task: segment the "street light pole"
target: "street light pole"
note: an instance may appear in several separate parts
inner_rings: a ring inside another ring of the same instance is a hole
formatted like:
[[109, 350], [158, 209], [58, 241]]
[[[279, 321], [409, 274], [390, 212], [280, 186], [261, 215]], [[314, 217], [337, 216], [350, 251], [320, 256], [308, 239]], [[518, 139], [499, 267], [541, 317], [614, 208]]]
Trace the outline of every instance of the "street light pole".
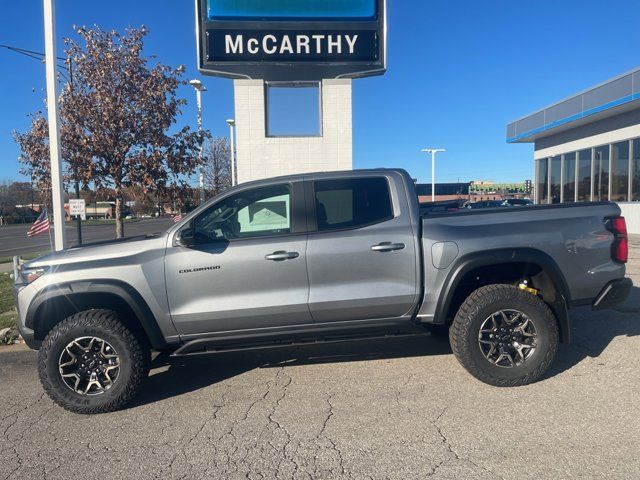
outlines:
[[200, 135], [199, 161], [200, 167], [199, 177], [200, 199], [201, 203], [204, 203], [205, 198], [204, 189], [204, 176], [203, 153], [203, 141], [202, 134], [203, 130], [202, 111], [202, 92], [206, 91], [206, 88], [199, 79], [194, 79], [189, 82], [194, 88], [196, 92], [197, 110], [197, 121], [198, 131]]
[[445, 149], [423, 149], [422, 152], [426, 153], [431, 154], [431, 168], [432, 190], [432, 202], [435, 202], [435, 164], [436, 154], [441, 152], [445, 152]]
[[236, 176], [235, 157], [235, 119], [227, 119], [227, 123], [230, 128], [230, 154], [231, 166], [230, 164], [231, 172], [231, 185], [235, 186], [237, 182]]
[[58, 85], [56, 73], [56, 43], [55, 20], [55, 9], [54, 0], [44, 0], [44, 24], [47, 100], [50, 158], [52, 185], [52, 189], [55, 249], [57, 251], [63, 250], [65, 246], [65, 222], [63, 188], [61, 157], [61, 140], [59, 126], [58, 93]]

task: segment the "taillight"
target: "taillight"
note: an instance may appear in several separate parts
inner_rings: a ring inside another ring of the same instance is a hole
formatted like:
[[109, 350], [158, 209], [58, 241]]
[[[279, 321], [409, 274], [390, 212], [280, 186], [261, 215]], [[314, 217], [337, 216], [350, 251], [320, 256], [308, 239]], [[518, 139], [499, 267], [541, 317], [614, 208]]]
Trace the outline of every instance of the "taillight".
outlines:
[[607, 227], [614, 235], [614, 241], [612, 245], [612, 259], [617, 262], [622, 263], [627, 263], [628, 259], [628, 237], [625, 217], [614, 217], [609, 219], [608, 218]]

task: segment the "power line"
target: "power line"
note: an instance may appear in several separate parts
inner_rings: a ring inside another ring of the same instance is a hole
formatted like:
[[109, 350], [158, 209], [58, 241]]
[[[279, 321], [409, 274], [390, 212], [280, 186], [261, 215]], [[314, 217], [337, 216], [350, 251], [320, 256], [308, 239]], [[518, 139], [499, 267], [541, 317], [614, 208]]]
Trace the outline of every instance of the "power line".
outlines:
[[[45, 58], [45, 54], [40, 52], [35, 51], [9, 45], [4, 44], [0, 44], [0, 47], [5, 48], [12, 51], [35, 58], [39, 57], [43, 59]], [[55, 57], [59, 60], [67, 61], [65, 57]], [[62, 67], [65, 68], [67, 67]]]

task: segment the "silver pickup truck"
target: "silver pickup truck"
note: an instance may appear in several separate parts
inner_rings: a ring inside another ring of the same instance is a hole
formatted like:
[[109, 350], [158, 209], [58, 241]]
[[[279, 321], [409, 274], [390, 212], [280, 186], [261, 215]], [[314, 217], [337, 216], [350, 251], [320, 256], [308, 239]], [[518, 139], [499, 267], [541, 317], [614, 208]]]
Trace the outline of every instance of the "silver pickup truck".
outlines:
[[495, 386], [517, 386], [540, 380], [554, 359], [559, 342], [570, 342], [569, 309], [576, 306], [609, 307], [624, 300], [632, 285], [625, 277], [628, 244], [625, 223], [616, 204], [602, 203], [422, 213], [411, 176], [401, 169], [381, 169], [291, 176], [242, 184], [205, 203], [163, 234], [74, 248], [36, 259], [15, 269], [15, 289], [21, 333], [29, 346], [39, 350], [39, 374], [45, 390], [60, 406], [82, 414], [115, 410], [130, 400], [149, 371], [152, 350], [182, 355], [268, 348], [318, 342], [334, 342], [448, 329], [452, 350], [462, 365], [477, 379]]

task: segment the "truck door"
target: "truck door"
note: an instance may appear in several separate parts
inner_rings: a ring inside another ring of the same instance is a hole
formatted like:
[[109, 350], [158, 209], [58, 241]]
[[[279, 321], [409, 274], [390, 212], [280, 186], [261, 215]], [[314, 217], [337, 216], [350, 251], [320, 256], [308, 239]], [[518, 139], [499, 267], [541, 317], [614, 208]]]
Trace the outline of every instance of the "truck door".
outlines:
[[167, 292], [172, 319], [181, 335], [199, 335], [204, 333], [264, 328], [313, 323], [307, 305], [309, 288], [306, 264], [306, 247], [307, 241], [304, 205], [303, 186], [301, 181], [249, 188], [222, 198], [181, 229], [167, 250], [165, 265]]
[[309, 306], [314, 321], [318, 323], [367, 319], [395, 318], [407, 315], [414, 308], [418, 288], [417, 283], [415, 239], [409, 216], [404, 189], [398, 194], [391, 178], [383, 176], [367, 176], [362, 174], [357, 177], [315, 180], [306, 183], [307, 208], [311, 221], [307, 250], [307, 261], [310, 285]]

